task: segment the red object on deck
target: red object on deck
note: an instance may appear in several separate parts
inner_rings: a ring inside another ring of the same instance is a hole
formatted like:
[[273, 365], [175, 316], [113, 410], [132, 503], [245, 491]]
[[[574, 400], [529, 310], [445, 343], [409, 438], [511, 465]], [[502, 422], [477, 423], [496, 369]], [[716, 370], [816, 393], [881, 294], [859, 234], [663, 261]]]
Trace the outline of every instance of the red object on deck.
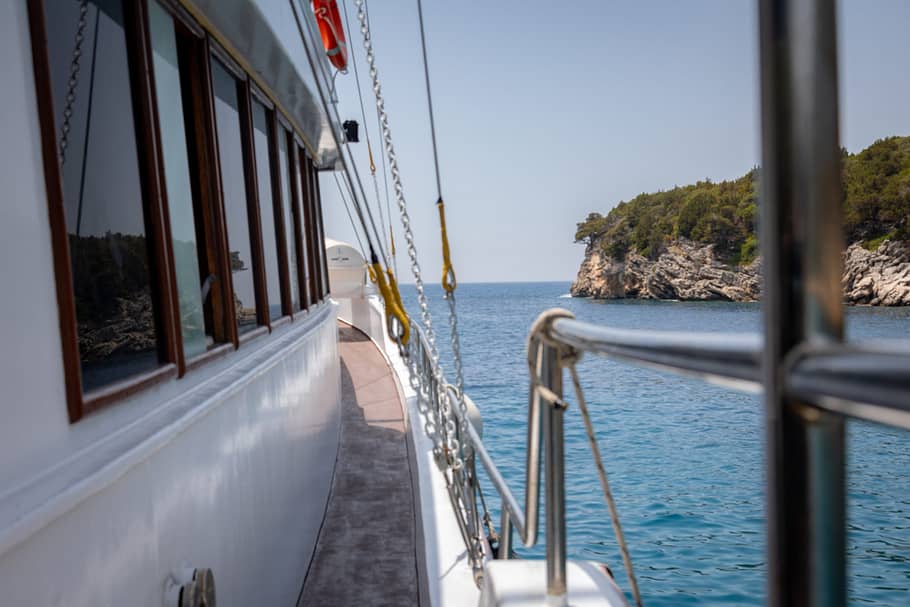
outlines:
[[339, 70], [346, 70], [348, 57], [347, 45], [345, 35], [337, 5], [336, 0], [312, 0], [312, 4], [319, 28], [324, 47], [331, 63]]

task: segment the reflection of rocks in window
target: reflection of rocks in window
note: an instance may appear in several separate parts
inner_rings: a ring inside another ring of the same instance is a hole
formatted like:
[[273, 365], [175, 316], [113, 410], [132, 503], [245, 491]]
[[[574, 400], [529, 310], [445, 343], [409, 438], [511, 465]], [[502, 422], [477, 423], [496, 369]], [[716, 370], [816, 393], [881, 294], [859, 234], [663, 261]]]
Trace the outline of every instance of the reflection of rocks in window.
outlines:
[[240, 251], [230, 251], [230, 257], [231, 269], [232, 273], [247, 270], [247, 268], [244, 262], [240, 257]]
[[[234, 297], [235, 311], [235, 315], [238, 325], [242, 326], [256, 323], [256, 311], [255, 306], [246, 308], [235, 291]], [[248, 268], [240, 257], [240, 251], [230, 251], [230, 264], [232, 274], [248, 270]]]
[[[84, 390], [91, 390], [159, 366], [146, 230], [127, 48], [123, 2], [115, 0], [89, 3], [81, 21], [79, 3], [72, 1], [46, 0], [47, 45], [58, 140], [66, 155], [60, 154], [66, 223], [68, 229], [79, 346]], [[75, 75], [71, 73], [74, 53], [79, 53], [81, 70]], [[73, 51], [77, 32], [81, 34], [81, 49]]]
[[72, 254], [75, 302], [84, 388], [88, 390], [157, 365], [156, 337], [150, 288], [146, 238], [142, 236], [107, 233], [104, 237], [70, 235], [69, 241]]

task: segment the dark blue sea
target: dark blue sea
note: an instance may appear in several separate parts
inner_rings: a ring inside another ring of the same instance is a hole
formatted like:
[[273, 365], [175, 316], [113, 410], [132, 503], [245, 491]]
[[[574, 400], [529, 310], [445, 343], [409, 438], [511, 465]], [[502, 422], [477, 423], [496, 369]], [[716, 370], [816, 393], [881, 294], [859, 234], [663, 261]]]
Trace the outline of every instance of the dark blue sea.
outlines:
[[[763, 428], [759, 398], [691, 380], [586, 355], [578, 367], [645, 604], [651, 607], [689, 605], [759, 605], [764, 603], [765, 551]], [[563, 306], [583, 320], [624, 328], [707, 331], [759, 331], [760, 313], [758, 304], [615, 301], [608, 302], [568, 298], [569, 283], [460, 284], [457, 302], [467, 392], [482, 410], [486, 445], [523, 504], [528, 379], [524, 344], [530, 324], [541, 311]], [[850, 603], [881, 606], [910, 605], [910, 433], [861, 422], [848, 423], [849, 453], [848, 560]], [[570, 407], [566, 417], [568, 544], [571, 557], [608, 563], [624, 591], [629, 589], [577, 407]], [[849, 308], [848, 338], [910, 337], [910, 309]], [[427, 288], [444, 363], [452, 380], [446, 305], [439, 286]], [[489, 482], [484, 486], [498, 526], [498, 500]], [[414, 313], [416, 297], [413, 287], [403, 288], [407, 307]], [[523, 555], [543, 556], [541, 544]]]

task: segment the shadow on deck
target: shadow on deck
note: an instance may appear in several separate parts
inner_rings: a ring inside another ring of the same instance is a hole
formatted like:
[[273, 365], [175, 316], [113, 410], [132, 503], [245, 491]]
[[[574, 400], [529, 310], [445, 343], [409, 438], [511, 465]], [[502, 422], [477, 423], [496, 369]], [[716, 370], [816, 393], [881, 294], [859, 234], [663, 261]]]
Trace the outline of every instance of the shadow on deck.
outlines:
[[330, 499], [313, 558], [297, 606], [348, 605], [415, 605], [419, 603], [416, 553], [415, 516], [403, 408], [390, 368], [374, 344], [358, 330], [339, 323], [339, 353], [341, 358], [342, 412], [340, 443]]

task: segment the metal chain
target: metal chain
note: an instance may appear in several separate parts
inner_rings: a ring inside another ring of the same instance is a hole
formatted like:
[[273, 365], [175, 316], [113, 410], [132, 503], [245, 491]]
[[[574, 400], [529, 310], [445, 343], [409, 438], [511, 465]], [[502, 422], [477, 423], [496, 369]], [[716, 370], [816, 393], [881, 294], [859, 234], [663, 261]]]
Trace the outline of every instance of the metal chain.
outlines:
[[[451, 289], [446, 289], [446, 299], [448, 303], [449, 311], [450, 338], [456, 377], [457, 399], [457, 405], [462, 414], [460, 418], [460, 433], [463, 437], [467, 436], [467, 411], [464, 399], [464, 381], [459, 338], [457, 328], [457, 316], [454, 284]], [[442, 192], [438, 148], [433, 107], [425, 28], [421, 0], [417, 0], [418, 16], [428, 113], [432, 145], [438, 200], [438, 204], [442, 205], [443, 196]], [[447, 242], [444, 238], [444, 258], [447, 254]], [[454, 282], [454, 274], [450, 266], [447, 271], [452, 273], [451, 279]]]
[[61, 167], [65, 163], [68, 144], [68, 138], [71, 127], [71, 121], [76, 95], [76, 90], [79, 82], [80, 62], [82, 54], [82, 45], [84, 41], [84, 35], [87, 24], [88, 0], [81, 0], [79, 7], [79, 18], [75, 38], [75, 43], [70, 66], [70, 76], [68, 82], [62, 118], [58, 156]]
[[457, 414], [452, 409], [451, 396], [441, 368], [431, 316], [420, 269], [415, 243], [378, 75], [364, 0], [354, 0], [363, 40], [385, 150], [417, 292], [425, 339], [421, 339], [419, 331], [412, 330], [413, 338], [405, 349], [399, 342], [399, 348], [406, 354], [410, 382], [418, 397], [418, 410], [424, 420], [424, 431], [433, 442], [435, 458], [442, 471], [477, 583], [482, 579], [484, 552], [483, 524], [477, 508], [476, 477], [473, 472], [473, 460], [464, 458], [471, 446], [467, 431], [467, 412], [463, 394], [463, 370], [457, 333], [457, 318], [454, 313], [455, 296], [449, 295], [450, 317], [453, 353], [455, 357]]
[[451, 414], [448, 396], [444, 392], [435, 335], [421, 273], [414, 239], [392, 138], [377, 71], [369, 27], [367, 23], [363, 0], [355, 0], [368, 65], [380, 120], [382, 135], [397, 202], [418, 297], [419, 306], [435, 380], [435, 388], [439, 394], [439, 402], [442, 409], [442, 432], [440, 438], [444, 447], [444, 454], [450, 466], [460, 467], [463, 463], [459, 455], [459, 444], [455, 434], [455, 423]]
[[445, 296], [449, 306], [449, 316], [451, 347], [453, 354], [453, 362], [455, 370], [455, 384], [457, 392], [457, 405], [461, 413], [460, 420], [460, 424], [461, 436], [467, 437], [467, 407], [464, 398], [464, 378], [463, 367], [460, 350], [460, 343], [458, 331], [458, 320], [456, 309], [455, 293], [451, 292]]

